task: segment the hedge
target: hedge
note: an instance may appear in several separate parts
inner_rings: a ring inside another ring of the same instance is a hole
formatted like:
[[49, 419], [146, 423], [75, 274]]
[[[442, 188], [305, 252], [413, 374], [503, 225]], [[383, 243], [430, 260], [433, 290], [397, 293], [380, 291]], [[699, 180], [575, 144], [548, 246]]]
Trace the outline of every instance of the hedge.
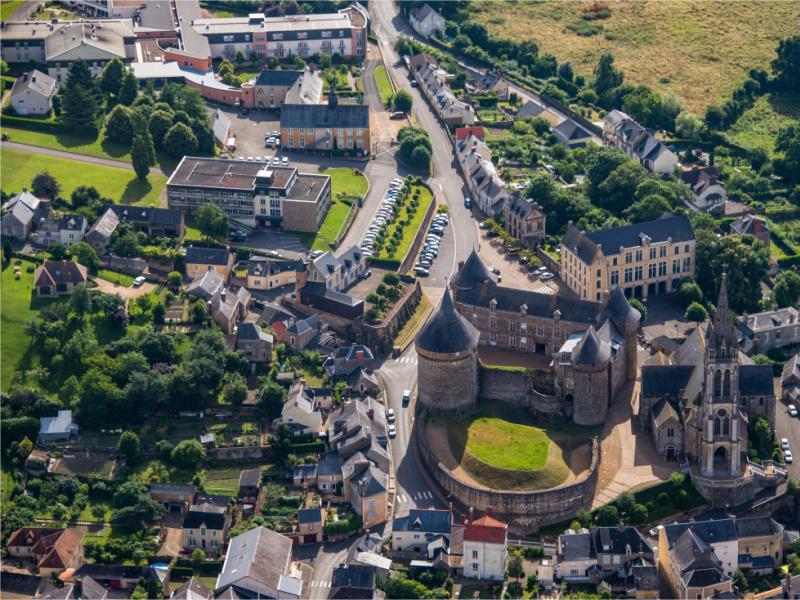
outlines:
[[178, 558], [172, 571], [174, 575], [176, 569], [187, 569], [190, 571], [189, 576], [192, 576], [192, 571], [202, 576], [217, 576], [221, 571], [224, 564], [220, 561], [205, 561], [195, 566], [190, 559], [182, 558]]
[[381, 259], [375, 259], [370, 257], [369, 261], [371, 266], [382, 269], [396, 271], [400, 269], [401, 262], [397, 260]]
[[787, 268], [795, 266], [800, 264], [800, 254], [796, 254], [789, 256], [783, 257], [778, 259], [777, 263], [780, 268]]
[[318, 441], [305, 443], [295, 444], [291, 444], [290, 449], [291, 453], [298, 454], [306, 454], [322, 452], [325, 448], [325, 443], [319, 440]]
[[[42, 132], [57, 135], [72, 131], [61, 123], [50, 121], [46, 121], [16, 116], [11, 116], [3, 114], [3, 124], [6, 126], [29, 130]], [[88, 137], [93, 134], [92, 130], [80, 131]], [[97, 131], [94, 130], [94, 135], [97, 136]]]

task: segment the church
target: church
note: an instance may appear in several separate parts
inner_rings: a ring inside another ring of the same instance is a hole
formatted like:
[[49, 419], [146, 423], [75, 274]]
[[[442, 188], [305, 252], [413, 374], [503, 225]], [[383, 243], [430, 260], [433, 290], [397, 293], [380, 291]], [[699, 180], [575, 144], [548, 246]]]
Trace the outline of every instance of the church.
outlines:
[[783, 467], [769, 461], [759, 464], [751, 462], [747, 457], [749, 425], [759, 416], [765, 418], [775, 430], [775, 398], [771, 366], [754, 365], [751, 360], [739, 350], [736, 321], [729, 308], [726, 284], [727, 276], [723, 273], [716, 310], [706, 328], [697, 327], [677, 349], [668, 356], [658, 353], [642, 366], [639, 417], [639, 426], [650, 430], [655, 447], [668, 458], [682, 461], [698, 491], [714, 506], [736, 506], [751, 499], [763, 489], [776, 486], [787, 478]]

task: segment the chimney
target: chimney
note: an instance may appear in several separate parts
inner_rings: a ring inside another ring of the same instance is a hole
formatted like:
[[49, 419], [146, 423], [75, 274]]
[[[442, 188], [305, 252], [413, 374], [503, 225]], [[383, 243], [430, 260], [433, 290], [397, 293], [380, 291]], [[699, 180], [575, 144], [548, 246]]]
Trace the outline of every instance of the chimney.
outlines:
[[363, 350], [358, 350], [356, 353], [356, 361], [360, 364], [363, 362], [364, 358], [364, 354]]
[[485, 510], [485, 515], [489, 517], [492, 517], [493, 515], [493, 509], [491, 506], [487, 506]]
[[459, 271], [463, 268], [464, 264], [464, 261], [462, 260], [460, 261], [458, 261], [458, 271]]
[[474, 508], [472, 507], [470, 507], [468, 513], [468, 523], [472, 523], [474, 519]]
[[28, 75], [29, 74], [25, 73], [23, 75], [23, 81], [27, 81], [28, 79]]

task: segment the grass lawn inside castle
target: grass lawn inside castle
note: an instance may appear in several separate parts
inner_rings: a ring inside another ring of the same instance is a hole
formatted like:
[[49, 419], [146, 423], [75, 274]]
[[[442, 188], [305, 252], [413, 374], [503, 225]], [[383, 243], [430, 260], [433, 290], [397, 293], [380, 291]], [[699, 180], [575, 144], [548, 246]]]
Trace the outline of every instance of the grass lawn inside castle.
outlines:
[[458, 463], [458, 468], [478, 484], [495, 489], [516, 490], [534, 490], [551, 488], [573, 481], [589, 468], [591, 460], [591, 437], [597, 433], [596, 429], [571, 425], [550, 426], [537, 421], [524, 411], [502, 404], [483, 405], [478, 411], [457, 420], [437, 421], [432, 425], [446, 438], [453, 461]]

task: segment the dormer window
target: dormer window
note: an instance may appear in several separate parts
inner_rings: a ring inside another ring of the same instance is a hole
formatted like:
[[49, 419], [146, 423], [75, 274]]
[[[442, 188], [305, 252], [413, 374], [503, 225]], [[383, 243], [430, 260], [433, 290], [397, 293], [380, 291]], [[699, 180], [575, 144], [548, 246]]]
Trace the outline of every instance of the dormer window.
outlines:
[[496, 312], [496, 309], [497, 303], [496, 299], [492, 299], [489, 303], [489, 308], [492, 313]]

